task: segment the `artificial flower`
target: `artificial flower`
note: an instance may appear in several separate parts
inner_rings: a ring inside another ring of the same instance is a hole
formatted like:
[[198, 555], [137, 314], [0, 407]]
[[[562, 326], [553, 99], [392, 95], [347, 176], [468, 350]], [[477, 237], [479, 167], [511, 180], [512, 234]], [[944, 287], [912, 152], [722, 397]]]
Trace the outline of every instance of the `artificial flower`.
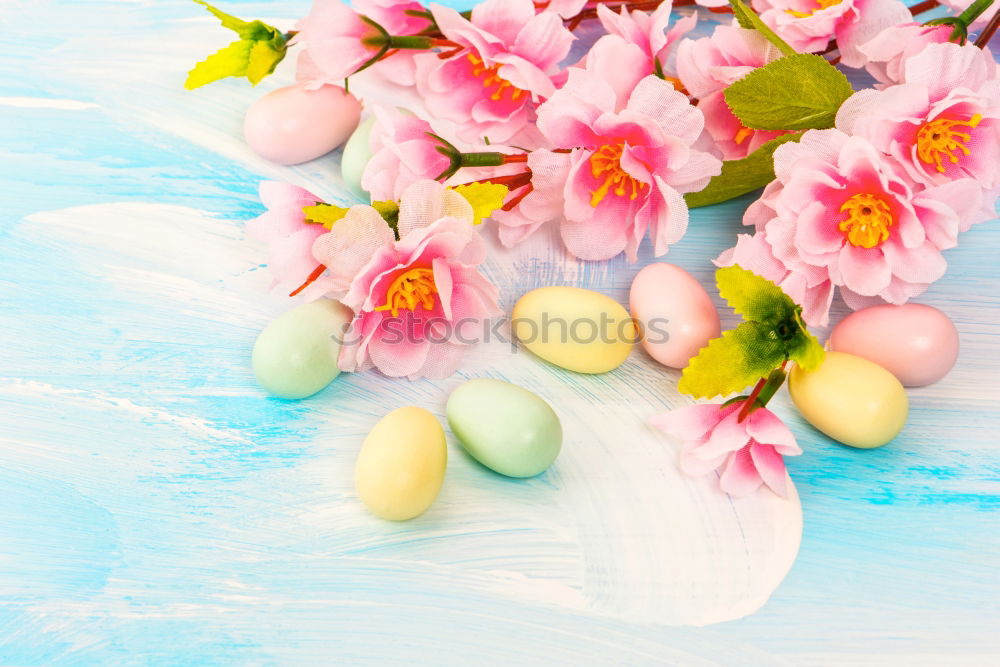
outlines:
[[577, 15], [588, 4], [588, 0], [547, 0], [549, 1], [536, 2], [535, 4], [537, 11], [542, 12], [547, 11], [555, 13], [565, 20]]
[[764, 485], [780, 496], [788, 497], [787, 475], [783, 457], [802, 454], [793, 434], [779, 418], [766, 408], [759, 406], [739, 421], [745, 401], [735, 401], [727, 405], [709, 404], [692, 405], [651, 417], [651, 425], [682, 441], [680, 466], [685, 473], [692, 476], [702, 476], [718, 470], [720, 486], [723, 491], [735, 497], [746, 496]]
[[449, 167], [450, 159], [437, 150], [442, 144], [434, 139], [431, 125], [414, 115], [398, 109], [375, 106], [374, 111], [376, 121], [372, 128], [369, 144], [372, 155], [363, 172], [361, 182], [364, 189], [370, 193], [373, 201], [398, 201], [405, 190], [416, 181], [436, 178]]
[[[939, 187], [919, 189], [897, 162], [860, 137], [850, 137], [836, 129], [807, 131], [798, 143], [788, 143], [779, 147], [773, 156], [776, 178], [747, 210], [743, 223], [753, 225], [764, 236], [775, 258], [809, 287], [816, 288], [825, 280], [838, 287], [850, 305], [870, 301], [872, 296], [897, 305], [919, 294], [943, 274], [947, 265], [940, 251], [953, 245], [965, 218], [980, 214], [981, 188], [971, 179], [961, 179]], [[812, 324], [825, 324], [826, 312], [813, 307], [806, 321]]]
[[473, 224], [473, 208], [465, 198], [435, 181], [426, 180], [414, 183], [402, 194], [397, 221], [398, 240], [380, 214], [370, 206], [356, 206], [313, 243], [313, 257], [328, 269], [328, 295], [341, 301], [355, 313], [340, 354], [339, 367], [346, 372], [375, 367], [388, 376], [442, 378], [454, 372], [467, 345], [457, 329], [477, 325], [485, 319], [499, 314], [496, 289], [476, 268], [486, 258], [486, 247]]
[[911, 22], [887, 28], [865, 43], [858, 47], [865, 59], [865, 68], [876, 80], [875, 88], [882, 88], [902, 82], [905, 62], [911, 57], [919, 53], [929, 44], [947, 42], [953, 28], [947, 25], [927, 25]]
[[905, 4], [897, 0], [753, 0], [752, 4], [764, 22], [769, 26], [793, 48], [801, 52], [820, 52], [826, 49], [831, 40], [836, 40], [842, 63], [850, 67], [861, 67], [866, 60], [859, 48], [888, 27], [905, 23], [912, 22], [912, 16]]
[[682, 195], [703, 188], [721, 169], [721, 161], [705, 152], [692, 148], [705, 126], [703, 117], [672, 84], [655, 76], [646, 77], [634, 88], [620, 112], [613, 87], [585, 70], [571, 69], [568, 82], [538, 109], [538, 128], [554, 149], [533, 151], [528, 162], [532, 172], [532, 191], [521, 201], [521, 211], [532, 218], [528, 226], [542, 224], [546, 215], [561, 218], [561, 235], [569, 252], [582, 259], [604, 260], [625, 251], [631, 261], [635, 261], [639, 244], [648, 231], [652, 237], [656, 256], [662, 255], [687, 229], [688, 211]]
[[536, 14], [532, 0], [487, 0], [473, 8], [470, 19], [466, 19], [455, 10], [437, 5], [430, 6], [442, 35], [459, 47], [443, 53], [424, 53], [417, 55], [417, 86], [425, 105], [433, 116], [457, 123], [457, 137], [470, 143], [488, 137], [491, 142], [503, 142], [513, 137], [527, 126], [531, 118], [532, 103], [552, 95], [556, 88], [555, 79], [560, 72], [559, 64], [567, 55], [574, 37], [563, 25], [562, 19], [554, 11]]
[[377, 28], [364, 21], [361, 16], [340, 0], [314, 0], [310, 13], [296, 24], [297, 33], [290, 43], [303, 46], [303, 50], [299, 57], [297, 79], [310, 81], [312, 85], [316, 86], [345, 79], [378, 54], [382, 47], [382, 35]]
[[972, 45], [961, 46], [951, 43], [927, 45], [920, 53], [906, 60], [903, 70], [903, 83], [878, 91], [868, 89], [856, 93], [841, 106], [837, 115], [837, 127], [847, 133], [864, 137], [882, 151], [895, 157], [912, 178], [929, 186], [972, 176], [987, 191], [1000, 186], [1000, 82], [996, 77], [996, 65], [990, 54]]
[[758, 32], [734, 26], [717, 26], [710, 37], [682, 41], [678, 47], [676, 65], [678, 76], [685, 89], [698, 100], [697, 106], [705, 115], [705, 130], [726, 160], [740, 159], [751, 153], [763, 144], [784, 133], [780, 131], [755, 130], [745, 127], [731, 111], [724, 98], [724, 89], [753, 70], [780, 58], [783, 54]]
[[617, 99], [623, 104], [640, 80], [650, 75], [657, 74], [663, 76], [672, 48], [682, 36], [695, 26], [698, 16], [693, 14], [679, 20], [668, 30], [672, 8], [672, 1], [662, 2], [651, 14], [638, 10], [630, 10], [622, 4], [619, 14], [603, 4], [597, 6], [596, 13], [602, 25], [608, 33], [595, 41], [581, 65], [614, 87]]
[[[372, 19], [378, 23], [391, 35], [416, 35], [431, 25], [428, 19], [408, 12], [423, 12], [427, 10], [419, 3], [413, 0], [352, 0], [353, 5], [359, 13]], [[409, 87], [415, 85], [415, 66], [414, 57], [420, 51], [400, 50], [371, 66], [371, 73], [379, 75], [388, 81], [397, 85]]]
[[[306, 281], [315, 264], [311, 251], [314, 241], [327, 231], [322, 225], [308, 223], [303, 213], [303, 208], [325, 202], [320, 198], [298, 186], [279, 182], [263, 181], [259, 189], [261, 201], [268, 210], [263, 214], [247, 223], [247, 231], [249, 236], [268, 245], [267, 265], [273, 277], [272, 286], [290, 292]], [[332, 286], [330, 278], [322, 277], [307, 286], [301, 293], [306, 300], [313, 300], [325, 294]]]

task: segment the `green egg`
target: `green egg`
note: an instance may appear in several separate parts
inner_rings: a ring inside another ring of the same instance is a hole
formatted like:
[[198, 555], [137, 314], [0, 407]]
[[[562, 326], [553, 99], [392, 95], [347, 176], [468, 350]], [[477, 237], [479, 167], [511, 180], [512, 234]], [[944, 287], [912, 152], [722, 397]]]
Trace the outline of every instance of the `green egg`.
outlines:
[[360, 197], [367, 199], [368, 194], [361, 185], [361, 179], [365, 168], [372, 156], [369, 143], [372, 128], [376, 120], [374, 116], [369, 116], [356, 129], [344, 146], [341, 162], [341, 170], [344, 183], [352, 192]]
[[551, 465], [561, 450], [562, 430], [559, 418], [547, 402], [532, 392], [508, 382], [486, 378], [468, 381], [451, 393], [447, 403], [446, 414], [451, 429], [465, 450], [483, 465], [503, 475], [521, 478], [538, 475]]
[[353, 317], [351, 311], [340, 303], [325, 298], [295, 307], [274, 320], [259, 334], [253, 349], [252, 365], [258, 383], [272, 395], [287, 399], [301, 399], [320, 391], [340, 374], [337, 363], [343, 332]]

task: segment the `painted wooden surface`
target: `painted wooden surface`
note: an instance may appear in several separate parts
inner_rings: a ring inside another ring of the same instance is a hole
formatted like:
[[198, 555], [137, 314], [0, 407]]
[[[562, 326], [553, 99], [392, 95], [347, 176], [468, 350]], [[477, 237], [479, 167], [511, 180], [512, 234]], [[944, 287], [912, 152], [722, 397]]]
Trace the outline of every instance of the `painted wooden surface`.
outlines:
[[[649, 414], [687, 402], [675, 392], [676, 377], [635, 353], [623, 368], [603, 378], [571, 377], [497, 343], [477, 350], [459, 377], [440, 382], [389, 381], [372, 373], [343, 377], [314, 399], [296, 403], [267, 398], [253, 383], [248, 353], [258, 329], [290, 304], [269, 293], [262, 248], [245, 239], [242, 222], [262, 211], [255, 192], [261, 178], [289, 179], [340, 200], [336, 155], [292, 170], [254, 159], [238, 136], [247, 103], [283, 82], [224, 83], [192, 93], [181, 90], [185, 70], [226, 35], [190, 2], [0, 3], [6, 46], [0, 60], [0, 296], [0, 664], [328, 664], [332, 662], [727, 664], [987, 664], [1000, 658], [1000, 435], [1000, 300], [997, 295], [1000, 226], [981, 224], [948, 253], [950, 272], [921, 300], [946, 310], [961, 331], [962, 353], [956, 370], [938, 385], [910, 391], [912, 414], [903, 435], [882, 450], [856, 451], [834, 444], [802, 422], [782, 395], [775, 408], [793, 427], [806, 454], [788, 462], [802, 505], [763, 494], [731, 504], [706, 480], [685, 480], [675, 471], [673, 444], [644, 427]], [[441, 414], [448, 389], [477, 374], [511, 378], [549, 397], [568, 429], [564, 452], [551, 472], [528, 482], [502, 479], [478, 466], [452, 443], [446, 490], [429, 514], [407, 525], [389, 525], [367, 516], [353, 495], [350, 474], [357, 446], [381, 413], [412, 403]], [[512, 253], [497, 252], [487, 268], [508, 305], [531, 286], [558, 283], [595, 287], [623, 301], [632, 275], [651, 258], [647, 247], [638, 265], [571, 263], [540, 239]], [[667, 257], [710, 284], [712, 258], [735, 238], [744, 201], [695, 212], [688, 234]], [[294, 18], [307, 2], [227, 4], [242, 16]]]

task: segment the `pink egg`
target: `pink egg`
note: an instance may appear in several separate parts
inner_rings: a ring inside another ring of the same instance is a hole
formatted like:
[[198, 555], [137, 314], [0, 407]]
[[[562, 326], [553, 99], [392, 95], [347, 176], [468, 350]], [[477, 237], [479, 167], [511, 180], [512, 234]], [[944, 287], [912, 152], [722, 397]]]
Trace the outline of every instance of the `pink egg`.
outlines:
[[717, 311], [708, 294], [697, 280], [683, 269], [668, 263], [653, 263], [644, 268], [635, 276], [630, 291], [630, 307], [632, 315], [638, 322], [642, 333], [641, 344], [648, 354], [660, 363], [673, 368], [685, 368], [692, 357], [713, 338], [720, 336], [720, 321]]
[[843, 319], [833, 329], [827, 343], [829, 349], [855, 355], [876, 363], [893, 373], [904, 386], [923, 386], [936, 382], [945, 376], [955, 364], [959, 351], [959, 337], [955, 326], [943, 312], [928, 305], [909, 303], [902, 305], [877, 305], [854, 312]]
[[347, 140], [359, 124], [361, 108], [359, 101], [340, 87], [326, 84], [315, 90], [307, 90], [301, 83], [275, 90], [262, 97], [251, 106], [245, 117], [244, 130], [245, 139], [252, 149], [264, 158], [280, 164], [291, 165], [313, 160], [335, 149]]

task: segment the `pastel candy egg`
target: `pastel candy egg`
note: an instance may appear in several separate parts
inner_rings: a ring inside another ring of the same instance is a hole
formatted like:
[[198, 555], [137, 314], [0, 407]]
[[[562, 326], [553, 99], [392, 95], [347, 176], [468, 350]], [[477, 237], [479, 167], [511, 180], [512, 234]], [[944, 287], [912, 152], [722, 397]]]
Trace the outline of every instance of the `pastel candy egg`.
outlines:
[[361, 197], [366, 197], [367, 193], [361, 183], [363, 172], [372, 156], [370, 145], [371, 132], [376, 120], [375, 116], [371, 116], [362, 122], [347, 141], [342, 152], [341, 167], [342, 177], [345, 185], [355, 194]]
[[371, 512], [384, 519], [402, 521], [418, 516], [428, 509], [438, 495], [443, 483], [447, 462], [447, 447], [443, 428], [432, 414], [421, 408], [410, 406], [391, 411], [375, 425], [362, 445], [355, 467], [355, 484], [358, 495]]
[[873, 448], [882, 446], [894, 438], [903, 428], [908, 412], [908, 398], [902, 386], [893, 374], [871, 361], [844, 352], [828, 351], [822, 364], [815, 370], [807, 372], [796, 366], [789, 375], [789, 391], [794, 404], [809, 423], [830, 437], [844, 444], [859, 448]]
[[302, 83], [273, 90], [259, 99], [249, 109], [244, 120], [244, 137], [254, 151], [266, 159], [280, 164], [291, 165], [308, 161], [326, 154], [341, 145], [357, 127], [360, 117], [361, 106], [357, 99], [339, 86], [324, 85], [315, 90], [307, 90]]
[[913, 303], [900, 305], [885, 304], [869, 307], [850, 314], [834, 327], [828, 341], [828, 347], [833, 350], [849, 353], [875, 362], [895, 375], [904, 386], [923, 386], [936, 382], [945, 376], [955, 364], [959, 353], [959, 337], [955, 326], [943, 312], [931, 306]]
[[252, 351], [252, 365], [258, 383], [267, 391], [277, 397], [289, 399], [305, 398], [321, 390], [340, 374], [337, 363], [342, 335], [352, 318], [351, 310], [339, 303], [325, 298], [295, 307], [275, 319], [259, 334]]
[[536, 476], [548, 468], [559, 454], [562, 441], [562, 429], [559, 419], [549, 404], [531, 391], [510, 383], [494, 379], [481, 378], [468, 381], [451, 393], [447, 403], [447, 417], [452, 430], [465, 450], [483, 465], [503, 475], [520, 478]]
[[608, 296], [582, 288], [558, 286], [535, 289], [522, 296], [514, 306], [512, 314], [512, 330], [515, 338], [529, 351], [548, 362], [569, 370], [582, 373], [604, 373], [619, 367], [628, 356], [637, 338], [636, 328], [628, 312], [619, 304]]
[[713, 338], [721, 336], [720, 322], [717, 310], [707, 292], [693, 276], [680, 267], [667, 263], [653, 263], [644, 268], [635, 276], [630, 291], [630, 309], [640, 328], [641, 346], [652, 358], [664, 365], [675, 368], [685, 368], [692, 357]]

